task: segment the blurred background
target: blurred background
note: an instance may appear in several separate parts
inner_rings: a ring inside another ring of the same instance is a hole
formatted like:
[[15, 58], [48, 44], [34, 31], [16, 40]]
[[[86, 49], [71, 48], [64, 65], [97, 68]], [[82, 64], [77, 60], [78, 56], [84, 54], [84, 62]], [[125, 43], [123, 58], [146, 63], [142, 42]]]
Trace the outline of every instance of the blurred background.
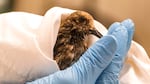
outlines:
[[93, 17], [104, 25], [104, 26], [109, 27], [112, 23], [117, 21], [121, 21], [127, 18], [132, 18], [135, 23], [136, 29], [134, 37], [134, 40], [141, 44], [146, 50], [149, 55], [150, 55], [150, 37], [149, 39], [150, 33], [150, 12], [149, 7], [150, 9], [150, 0], [73, 0], [75, 1], [71, 0], [0, 0], [0, 13], [2, 13], [10, 11], [21, 11], [33, 13], [41, 15], [44, 15], [46, 11], [55, 6], [57, 6], [69, 8], [73, 9], [82, 10], [89, 12]]

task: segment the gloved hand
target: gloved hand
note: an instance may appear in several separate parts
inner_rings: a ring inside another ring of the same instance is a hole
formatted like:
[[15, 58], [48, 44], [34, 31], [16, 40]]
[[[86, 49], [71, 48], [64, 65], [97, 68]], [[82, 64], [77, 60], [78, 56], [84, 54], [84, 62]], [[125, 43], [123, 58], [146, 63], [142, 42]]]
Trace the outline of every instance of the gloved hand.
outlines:
[[[110, 29], [109, 30], [108, 34], [113, 34], [115, 29], [118, 28], [118, 29], [120, 28], [125, 29], [126, 27], [128, 35], [127, 44], [120, 42], [120, 40], [118, 40], [118, 44], [121, 46], [117, 46], [117, 50], [114, 57], [111, 62], [108, 66], [102, 73], [99, 77], [96, 82], [96, 84], [118, 84], [119, 82], [119, 74], [122, 68], [124, 60], [125, 60], [125, 57], [130, 47], [132, 38], [133, 38], [134, 29], [134, 25], [132, 21], [133, 20], [127, 19], [129, 20], [125, 20], [122, 22], [121, 23], [117, 22], [111, 25]], [[124, 31], [124, 34], [126, 34], [126, 31]], [[118, 38], [120, 37], [119, 35]], [[125, 38], [120, 38], [123, 39]]]
[[[126, 22], [123, 22], [122, 25], [118, 25], [118, 23], [112, 24], [114, 25], [109, 28], [108, 34], [100, 39], [89, 48], [83, 55], [79, 60], [78, 62], [77, 62], [73, 65], [65, 70], [59, 71], [46, 77], [45, 77], [26, 84], [95, 84], [95, 82], [97, 83], [104, 77], [104, 78], [110, 75], [111, 77], [111, 73], [106, 73], [112, 70], [112, 73], [116, 73], [113, 75], [117, 75], [118, 76], [120, 70], [120, 66], [124, 63], [122, 61], [124, 58], [124, 56], [127, 52], [130, 45], [133, 33], [133, 28], [127, 27], [126, 26]], [[96, 81], [99, 76], [99, 78], [97, 82]], [[115, 84], [116, 82], [114, 81], [113, 83]], [[114, 80], [118, 80], [118, 77], [117, 79]], [[119, 68], [118, 66], [119, 64]], [[119, 26], [116, 26], [117, 25]], [[115, 68], [112, 68], [113, 67]], [[103, 75], [104, 73], [104, 76]]]

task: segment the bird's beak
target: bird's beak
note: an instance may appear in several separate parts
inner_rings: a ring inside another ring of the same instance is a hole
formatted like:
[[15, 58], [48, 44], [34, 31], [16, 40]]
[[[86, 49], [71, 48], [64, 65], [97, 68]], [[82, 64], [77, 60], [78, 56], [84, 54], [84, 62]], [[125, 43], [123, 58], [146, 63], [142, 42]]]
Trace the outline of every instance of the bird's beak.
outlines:
[[99, 38], [101, 38], [103, 35], [99, 32], [98, 31], [96, 28], [91, 29], [89, 30], [90, 34], [92, 34], [98, 37]]

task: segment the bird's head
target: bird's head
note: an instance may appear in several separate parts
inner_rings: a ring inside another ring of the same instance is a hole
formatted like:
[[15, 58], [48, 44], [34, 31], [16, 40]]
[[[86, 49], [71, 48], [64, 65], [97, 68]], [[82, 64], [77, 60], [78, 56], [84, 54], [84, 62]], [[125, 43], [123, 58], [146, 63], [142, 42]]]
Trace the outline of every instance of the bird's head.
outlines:
[[86, 36], [90, 34], [92, 34], [100, 38], [101, 36], [101, 35], [96, 29], [94, 26], [94, 20], [92, 16], [88, 13], [83, 11], [75, 11], [77, 12], [73, 12], [70, 16], [67, 17], [65, 23], [63, 23], [67, 25], [65, 26], [69, 26], [66, 28], [70, 28], [72, 34], [79, 35], [79, 38], [81, 36], [82, 37]]

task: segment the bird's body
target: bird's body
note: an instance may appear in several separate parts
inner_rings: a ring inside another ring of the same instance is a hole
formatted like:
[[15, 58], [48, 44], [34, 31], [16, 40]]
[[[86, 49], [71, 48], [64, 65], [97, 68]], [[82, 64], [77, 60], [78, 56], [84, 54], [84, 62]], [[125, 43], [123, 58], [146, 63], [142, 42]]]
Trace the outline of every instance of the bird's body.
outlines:
[[57, 38], [56, 43], [54, 47], [54, 61], [55, 59], [59, 66], [59, 67], [61, 70], [66, 68], [68, 67], [78, 60], [82, 54], [86, 51], [88, 47], [87, 43], [87, 39], [86, 41], [88, 35], [91, 34], [95, 35], [100, 38], [102, 35], [94, 28], [94, 24], [93, 17], [87, 13], [82, 11], [76, 11], [69, 16], [61, 23]]

